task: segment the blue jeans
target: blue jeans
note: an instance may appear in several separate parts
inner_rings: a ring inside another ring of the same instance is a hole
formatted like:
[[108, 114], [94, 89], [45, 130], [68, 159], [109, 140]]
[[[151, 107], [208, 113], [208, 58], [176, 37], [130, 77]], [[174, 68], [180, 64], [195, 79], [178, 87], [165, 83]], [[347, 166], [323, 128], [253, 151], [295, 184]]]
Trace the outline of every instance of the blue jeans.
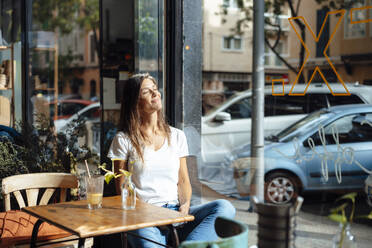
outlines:
[[[184, 225], [178, 228], [177, 227], [180, 242], [187, 240], [208, 241], [218, 240], [218, 237], [215, 231], [214, 224], [215, 220], [218, 216], [230, 218], [234, 218], [235, 214], [235, 209], [229, 201], [220, 199], [208, 203], [190, 207], [189, 214], [195, 217], [194, 221], [188, 222]], [[168, 230], [166, 229], [160, 229], [156, 227], [150, 227], [131, 231], [131, 232], [162, 244], [167, 244]], [[162, 246], [136, 237], [132, 235], [128, 234], [128, 240], [131, 246], [135, 248], [157, 248]], [[177, 211], [179, 207], [175, 205], [165, 205], [163, 206]]]

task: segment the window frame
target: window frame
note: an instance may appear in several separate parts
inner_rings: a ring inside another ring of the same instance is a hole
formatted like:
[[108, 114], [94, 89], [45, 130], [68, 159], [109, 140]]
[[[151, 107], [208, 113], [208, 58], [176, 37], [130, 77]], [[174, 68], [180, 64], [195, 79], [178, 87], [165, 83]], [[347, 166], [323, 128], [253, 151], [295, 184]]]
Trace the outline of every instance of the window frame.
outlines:
[[[244, 41], [243, 37], [239, 36], [232, 36], [234, 37], [228, 36], [223, 36], [222, 39], [222, 45], [221, 50], [225, 52], [242, 52], [244, 51], [243, 46], [244, 48]], [[225, 39], [229, 39], [230, 47], [232, 48], [225, 48], [224, 43], [225, 45]], [[240, 47], [239, 49], [235, 48], [235, 40], [240, 40]]]
[[225, 9], [226, 8], [230, 10], [238, 10], [238, 7], [237, 0], [224, 0], [222, 1], [222, 5]]
[[[266, 57], [274, 57], [279, 60], [273, 51], [268, 47], [266, 43], [265, 44], [265, 48], [268, 48], [269, 53], [264, 50], [264, 67], [267, 68], [267, 67], [272, 68], [282, 68], [286, 67], [284, 63], [282, 62], [281, 61], [282, 65], [270, 64], [266, 64]], [[290, 54], [289, 53], [289, 39], [287, 39], [285, 43], [284, 40], [280, 40], [279, 43], [281, 43], [283, 46], [286, 42], [287, 44], [287, 46], [286, 53], [283, 53], [279, 52], [280, 55], [284, 58], [289, 58]]]

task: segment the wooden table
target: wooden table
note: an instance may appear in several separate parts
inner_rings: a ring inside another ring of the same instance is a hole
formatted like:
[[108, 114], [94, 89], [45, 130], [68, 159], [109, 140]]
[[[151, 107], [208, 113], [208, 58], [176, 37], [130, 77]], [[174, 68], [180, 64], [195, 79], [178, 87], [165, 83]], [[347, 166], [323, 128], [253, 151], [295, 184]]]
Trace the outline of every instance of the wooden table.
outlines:
[[[37, 234], [40, 224], [45, 221], [79, 236], [79, 247], [83, 246], [85, 238], [110, 234], [117, 233], [121, 233], [142, 228], [168, 225], [171, 229], [172, 233], [176, 236], [176, 232], [172, 224], [175, 223], [186, 222], [194, 220], [194, 216], [182, 214], [179, 212], [165, 208], [159, 207], [137, 200], [136, 206], [136, 210], [123, 210], [121, 207], [121, 196], [115, 196], [113, 197], [104, 197], [101, 209], [92, 210], [88, 209], [86, 200], [66, 202], [54, 204], [39, 206], [28, 207], [22, 208], [22, 210], [40, 219], [34, 225], [32, 237], [31, 247], [34, 247], [37, 239]], [[177, 235], [175, 238], [178, 239]]]

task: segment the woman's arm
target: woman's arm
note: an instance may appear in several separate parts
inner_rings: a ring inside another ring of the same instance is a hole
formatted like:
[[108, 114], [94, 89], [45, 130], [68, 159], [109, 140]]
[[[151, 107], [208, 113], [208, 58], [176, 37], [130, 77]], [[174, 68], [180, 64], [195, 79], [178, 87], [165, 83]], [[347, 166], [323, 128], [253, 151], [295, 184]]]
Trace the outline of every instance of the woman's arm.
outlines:
[[186, 158], [187, 157], [181, 157], [180, 160], [179, 178], [178, 181], [178, 195], [180, 206], [179, 210], [181, 213], [188, 214], [189, 211], [192, 192], [192, 190], [188, 173]]
[[[114, 161], [114, 172], [116, 173], [120, 173], [119, 169], [122, 169], [127, 170], [127, 164], [125, 160], [118, 160]], [[118, 178], [115, 178], [115, 184], [116, 194], [120, 195], [121, 193], [121, 186], [124, 182], [124, 176], [122, 176]]]

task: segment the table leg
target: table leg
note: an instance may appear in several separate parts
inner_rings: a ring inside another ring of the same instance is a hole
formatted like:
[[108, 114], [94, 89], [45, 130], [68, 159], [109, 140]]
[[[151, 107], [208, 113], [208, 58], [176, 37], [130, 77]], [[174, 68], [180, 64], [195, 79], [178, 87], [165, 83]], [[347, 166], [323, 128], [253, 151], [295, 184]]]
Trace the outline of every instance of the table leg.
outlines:
[[177, 231], [175, 227], [171, 224], [169, 225], [168, 226], [168, 227], [171, 233], [170, 234], [172, 238], [172, 246], [174, 247], [178, 247], [179, 245], [179, 239]]
[[84, 248], [85, 242], [85, 238], [79, 238], [78, 244], [78, 248]]
[[127, 233], [123, 232], [121, 234], [121, 238], [122, 246], [123, 248], [127, 248], [128, 247], [127, 242]]
[[38, 219], [34, 225], [31, 238], [31, 243], [30, 247], [32, 248], [36, 248], [37, 237], [38, 231], [40, 226], [44, 221], [40, 219]]

